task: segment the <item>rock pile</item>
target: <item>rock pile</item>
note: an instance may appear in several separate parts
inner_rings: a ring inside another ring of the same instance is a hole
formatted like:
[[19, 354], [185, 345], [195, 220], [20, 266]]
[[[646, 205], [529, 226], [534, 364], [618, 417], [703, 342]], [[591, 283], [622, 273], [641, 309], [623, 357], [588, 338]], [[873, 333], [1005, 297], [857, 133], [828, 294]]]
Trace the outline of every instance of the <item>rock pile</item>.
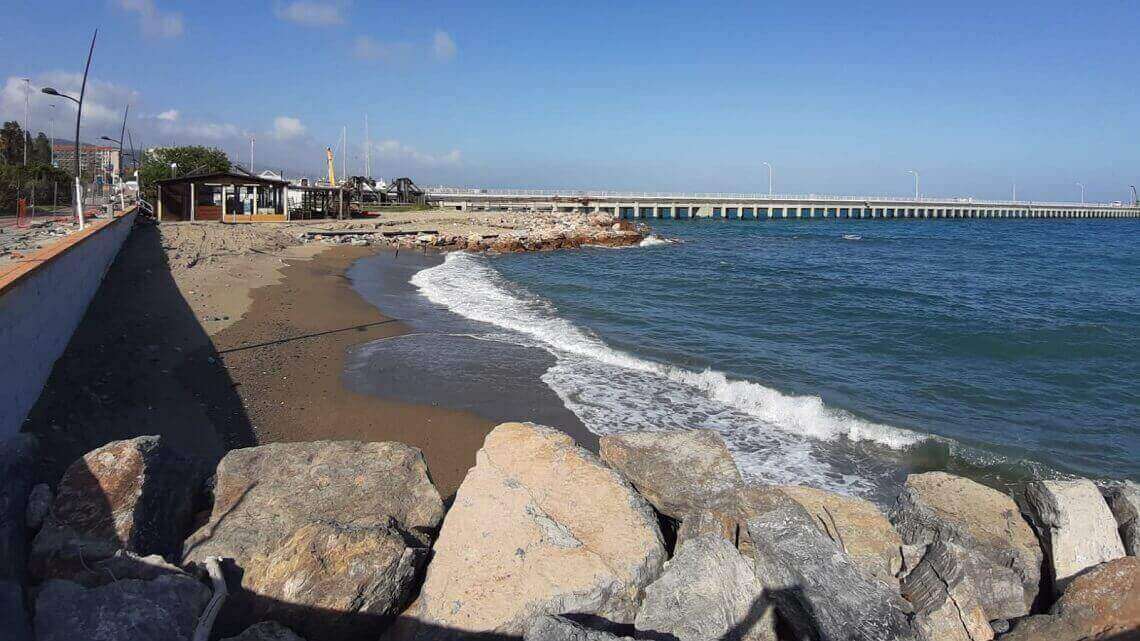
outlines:
[[[507, 423], [492, 430], [447, 511], [418, 449], [397, 443], [324, 442], [272, 444], [230, 451], [211, 472], [151, 436], [109, 443], [74, 462], [56, 488], [32, 486], [35, 441], [22, 436], [0, 444], [0, 612], [5, 640], [190, 641], [209, 624], [212, 638], [227, 641], [522, 639], [541, 641], [644, 639], [685, 641], [742, 640], [895, 641], [1066, 641], [1140, 638], [1140, 564], [1135, 549], [1136, 485], [1122, 484], [1100, 490], [1089, 481], [1037, 481], [1026, 485], [1018, 500], [964, 478], [941, 473], [911, 475], [889, 517], [867, 502], [809, 488], [754, 485], [742, 478], [720, 436], [708, 431], [641, 433], [604, 437], [597, 457], [560, 432], [533, 424]], [[224, 596], [216, 623], [207, 615]], [[216, 575], [220, 558], [228, 590]]]

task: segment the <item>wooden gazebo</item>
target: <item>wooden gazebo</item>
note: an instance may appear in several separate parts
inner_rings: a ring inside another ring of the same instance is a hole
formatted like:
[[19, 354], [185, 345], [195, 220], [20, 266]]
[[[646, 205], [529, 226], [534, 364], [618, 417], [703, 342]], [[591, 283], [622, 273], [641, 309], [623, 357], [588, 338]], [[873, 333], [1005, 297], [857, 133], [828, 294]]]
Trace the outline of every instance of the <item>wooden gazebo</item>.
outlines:
[[244, 172], [227, 171], [195, 173], [156, 181], [158, 192], [156, 214], [158, 221], [281, 222], [289, 220], [289, 205], [286, 197], [287, 181], [257, 176]]

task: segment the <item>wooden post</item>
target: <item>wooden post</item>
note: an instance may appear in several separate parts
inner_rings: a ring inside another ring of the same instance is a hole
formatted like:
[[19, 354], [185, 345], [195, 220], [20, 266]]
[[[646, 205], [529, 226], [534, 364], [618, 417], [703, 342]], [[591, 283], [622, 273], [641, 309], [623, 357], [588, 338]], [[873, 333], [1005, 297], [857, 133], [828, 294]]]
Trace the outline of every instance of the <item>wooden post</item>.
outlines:
[[157, 208], [157, 218], [161, 223], [163, 211], [162, 194], [162, 184], [158, 185]]
[[192, 222], [196, 220], [196, 213], [195, 186], [193, 182], [190, 182], [189, 186], [190, 214], [190, 219]]

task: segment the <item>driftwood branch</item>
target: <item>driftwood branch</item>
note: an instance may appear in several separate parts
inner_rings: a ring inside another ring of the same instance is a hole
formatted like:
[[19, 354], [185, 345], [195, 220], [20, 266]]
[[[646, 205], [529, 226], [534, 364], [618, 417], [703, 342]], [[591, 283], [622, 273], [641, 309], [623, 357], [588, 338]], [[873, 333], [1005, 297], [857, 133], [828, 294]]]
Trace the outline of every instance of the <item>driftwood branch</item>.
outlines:
[[192, 641], [208, 641], [214, 622], [228, 594], [226, 583], [221, 567], [222, 558], [218, 557], [208, 557], [205, 562], [205, 566], [213, 587], [214, 594], [199, 618]]

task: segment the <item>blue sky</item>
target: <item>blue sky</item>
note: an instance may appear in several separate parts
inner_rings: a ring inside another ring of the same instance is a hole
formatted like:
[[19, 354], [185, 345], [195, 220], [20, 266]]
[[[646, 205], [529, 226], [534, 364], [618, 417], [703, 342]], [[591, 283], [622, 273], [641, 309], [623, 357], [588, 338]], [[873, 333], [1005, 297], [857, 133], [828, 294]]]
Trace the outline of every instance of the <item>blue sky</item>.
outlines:
[[[251, 134], [256, 138], [255, 165], [314, 175], [323, 165], [323, 151], [349, 126], [349, 170], [359, 174], [363, 152], [363, 116], [370, 115], [374, 175], [410, 175], [419, 182], [493, 186], [705, 191], [766, 191], [765, 159], [776, 166], [776, 191], [785, 193], [908, 194], [914, 187], [908, 169], [920, 171], [924, 195], [1007, 197], [1015, 180], [1022, 198], [1075, 200], [1084, 181], [1090, 200], [1121, 200], [1140, 178], [1140, 3], [1130, 2], [972, 2], [622, 3], [274, 1], [87, 0], [79, 2], [27, 2], [5, 9], [7, 28], [0, 47], [0, 118], [23, 120], [23, 79], [75, 89], [92, 29], [100, 27], [83, 139], [118, 133], [117, 114], [131, 100], [131, 127], [147, 145], [199, 143], [220, 146], [244, 164]], [[32, 98], [32, 129], [47, 129], [49, 99]], [[61, 103], [56, 130], [60, 138], [75, 111]]]

